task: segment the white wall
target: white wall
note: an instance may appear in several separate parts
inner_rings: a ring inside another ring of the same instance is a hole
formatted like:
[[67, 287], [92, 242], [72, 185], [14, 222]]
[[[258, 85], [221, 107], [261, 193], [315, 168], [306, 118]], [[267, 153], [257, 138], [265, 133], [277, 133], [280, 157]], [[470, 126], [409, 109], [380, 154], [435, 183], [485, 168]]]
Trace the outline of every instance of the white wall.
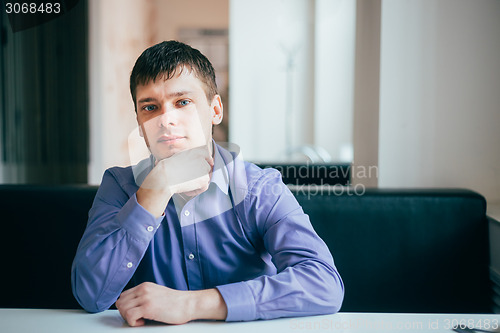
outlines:
[[355, 52], [356, 1], [350, 0], [316, 0], [315, 33], [315, 85], [314, 144], [326, 148], [334, 161], [352, 162], [354, 85], [354, 74]]
[[355, 62], [354, 95], [353, 118], [353, 159], [351, 177], [352, 185], [363, 185], [367, 187], [378, 187], [378, 161], [379, 139], [378, 126], [379, 122], [380, 80], [380, 52], [381, 0], [356, 0], [356, 39]]
[[152, 14], [150, 3], [140, 2], [132, 0], [109, 0], [105, 1], [91, 0], [89, 4], [89, 37], [90, 127], [90, 159], [88, 175], [88, 183], [93, 184], [100, 184], [104, 170], [112, 166], [123, 166], [130, 165], [128, 142], [128, 135], [136, 126], [134, 107], [129, 91], [129, 76], [136, 59], [140, 54], [152, 41], [150, 29], [148, 29], [148, 22]]
[[379, 151], [380, 187], [461, 187], [473, 189], [484, 195], [489, 202], [500, 201], [500, 0], [427, 0], [383, 0], [382, 5]]
[[[277, 0], [254, 0], [250, 1], [232, 0], [230, 4], [230, 104], [231, 111], [229, 141], [239, 144], [246, 160], [283, 160], [287, 146], [285, 128], [290, 119], [293, 132], [291, 145], [296, 146], [312, 140], [312, 118], [314, 98], [312, 88], [314, 83], [309, 69], [311, 42], [310, 33], [308, 0], [281, 1]], [[292, 94], [287, 96], [287, 53], [294, 54], [294, 67], [292, 72]]]
[[[290, 148], [312, 145], [323, 147], [337, 161], [341, 160], [345, 151], [349, 152], [352, 145], [352, 115], [354, 62], [355, 0], [246, 0], [231, 0], [230, 5], [230, 99], [231, 105], [230, 140], [240, 145], [246, 160], [271, 162], [297, 159], [297, 156], [287, 156], [286, 151]], [[287, 77], [287, 52], [294, 54], [292, 74]], [[289, 81], [292, 81], [291, 94], [287, 92]], [[286, 129], [288, 125], [291, 130], [288, 138]]]

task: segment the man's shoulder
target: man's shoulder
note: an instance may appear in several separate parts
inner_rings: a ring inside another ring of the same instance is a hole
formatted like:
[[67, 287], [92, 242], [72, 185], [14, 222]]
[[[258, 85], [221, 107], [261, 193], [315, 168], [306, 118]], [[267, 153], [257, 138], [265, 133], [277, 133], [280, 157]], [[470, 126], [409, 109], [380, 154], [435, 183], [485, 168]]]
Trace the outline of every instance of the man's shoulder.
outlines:
[[273, 193], [277, 195], [282, 194], [285, 190], [286, 186], [283, 182], [281, 173], [276, 169], [268, 167], [269, 168], [262, 168], [252, 163], [248, 162], [246, 166], [247, 172], [248, 185], [248, 189], [249, 193], [256, 195], [260, 195]]
[[281, 183], [281, 174], [277, 170], [269, 168], [263, 169], [251, 162], [245, 161], [237, 145], [233, 145], [229, 148], [217, 145], [218, 150], [226, 168], [228, 177], [229, 185], [233, 198], [233, 202], [237, 204], [244, 200], [260, 194], [260, 190], [270, 184]]
[[260, 181], [267, 179], [273, 179], [281, 177], [281, 176], [280, 172], [276, 169], [272, 168], [262, 168], [251, 162], [245, 161], [244, 160], [245, 170], [247, 175], [247, 179], [252, 180], [255, 182]]
[[[242, 161], [242, 168], [244, 171], [244, 177], [239, 176], [236, 182], [239, 186], [237, 187], [245, 186], [248, 193], [256, 195], [257, 194], [261, 194], [262, 189], [269, 186], [276, 186], [280, 187], [283, 186], [281, 174], [279, 171], [273, 168], [262, 168], [251, 162], [246, 161]], [[245, 181], [241, 181], [242, 178]]]
[[105, 173], [107, 173], [113, 176], [114, 178], [122, 180], [130, 180], [131, 176], [133, 178], [132, 166], [122, 167], [118, 166], [114, 166], [107, 169], [106, 169]]
[[124, 188], [131, 186], [135, 186], [136, 184], [132, 167], [133, 166], [123, 167], [116, 166], [114, 167], [107, 168], [104, 174], [102, 179], [101, 186], [112, 183], [116, 183], [119, 187]]
[[105, 175], [107, 174], [112, 176], [120, 185], [125, 185], [129, 184], [139, 186], [147, 175], [151, 169], [151, 163], [150, 159], [145, 159], [136, 164], [137, 165], [123, 167], [117, 166], [109, 168], [105, 171]]

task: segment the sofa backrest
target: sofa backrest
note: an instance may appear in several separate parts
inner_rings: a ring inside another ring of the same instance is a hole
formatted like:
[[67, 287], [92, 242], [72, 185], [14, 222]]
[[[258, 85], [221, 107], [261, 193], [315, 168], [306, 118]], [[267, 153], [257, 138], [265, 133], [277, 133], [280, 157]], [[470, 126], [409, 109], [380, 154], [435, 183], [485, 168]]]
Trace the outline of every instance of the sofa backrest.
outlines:
[[488, 230], [485, 199], [477, 193], [466, 190], [393, 190], [371, 189], [357, 193], [337, 188], [336, 192], [316, 188], [306, 190], [299, 188], [293, 192], [309, 216], [315, 229], [328, 245], [334, 257], [336, 265], [345, 283], [346, 293], [341, 311], [386, 312], [431, 312], [460, 313], [491, 312], [490, 301]]
[[[453, 190], [368, 190], [361, 196], [347, 192], [318, 192], [317, 187], [307, 191], [302, 188], [293, 192], [318, 233], [329, 246], [346, 287], [346, 293], [342, 311], [385, 312], [490, 312], [490, 292], [488, 270], [488, 236], [484, 197], [471, 191]], [[0, 307], [47, 308], [80, 308], [71, 292], [70, 269], [75, 252], [86, 225], [88, 213], [97, 189], [95, 186], [52, 186], [0, 185], [0, 205], [1, 217], [0, 248], [2, 255], [2, 270], [0, 276], [0, 284], [3, 288]]]
[[98, 187], [88, 186], [41, 186], [19, 185], [0, 185], [0, 210], [1, 214], [0, 249], [4, 266], [0, 275], [0, 285], [4, 288], [0, 298], [0, 307], [27, 308], [61, 308], [65, 309], [80, 308], [71, 291], [71, 265], [78, 245], [85, 228], [89, 211]]

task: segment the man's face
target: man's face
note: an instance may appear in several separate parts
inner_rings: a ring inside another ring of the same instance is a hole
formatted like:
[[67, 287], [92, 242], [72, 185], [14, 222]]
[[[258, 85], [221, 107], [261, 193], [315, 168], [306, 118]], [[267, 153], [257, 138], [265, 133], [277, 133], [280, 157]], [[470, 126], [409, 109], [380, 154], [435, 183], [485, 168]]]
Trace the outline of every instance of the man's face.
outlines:
[[208, 144], [210, 150], [212, 125], [221, 123], [223, 108], [218, 94], [209, 103], [206, 96], [203, 83], [190, 71], [184, 68], [179, 75], [180, 69], [170, 80], [165, 80], [161, 77], [144, 85], [138, 85], [136, 89], [137, 113], [137, 120], [146, 143], [151, 152], [157, 160], [167, 158], [178, 152]]

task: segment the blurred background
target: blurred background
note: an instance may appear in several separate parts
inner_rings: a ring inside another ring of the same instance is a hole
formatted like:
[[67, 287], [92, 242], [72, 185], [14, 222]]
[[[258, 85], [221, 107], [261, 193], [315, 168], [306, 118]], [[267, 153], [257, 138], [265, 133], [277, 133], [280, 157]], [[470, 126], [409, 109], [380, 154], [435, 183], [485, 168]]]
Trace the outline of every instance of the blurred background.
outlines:
[[136, 127], [134, 108], [129, 91], [129, 75], [135, 61], [145, 48], [164, 40], [178, 39], [201, 50], [214, 64], [225, 109], [224, 123], [215, 128], [215, 141], [238, 143], [246, 160], [262, 163], [346, 163], [350, 165], [352, 183], [376, 187], [461, 187], [478, 191], [491, 203], [500, 203], [500, 0], [119, 0], [62, 0], [63, 13], [46, 22], [28, 22], [6, 13], [6, 1], [2, 2], [0, 70], [0, 183], [61, 184], [99, 184], [105, 168], [130, 165], [128, 137]]

